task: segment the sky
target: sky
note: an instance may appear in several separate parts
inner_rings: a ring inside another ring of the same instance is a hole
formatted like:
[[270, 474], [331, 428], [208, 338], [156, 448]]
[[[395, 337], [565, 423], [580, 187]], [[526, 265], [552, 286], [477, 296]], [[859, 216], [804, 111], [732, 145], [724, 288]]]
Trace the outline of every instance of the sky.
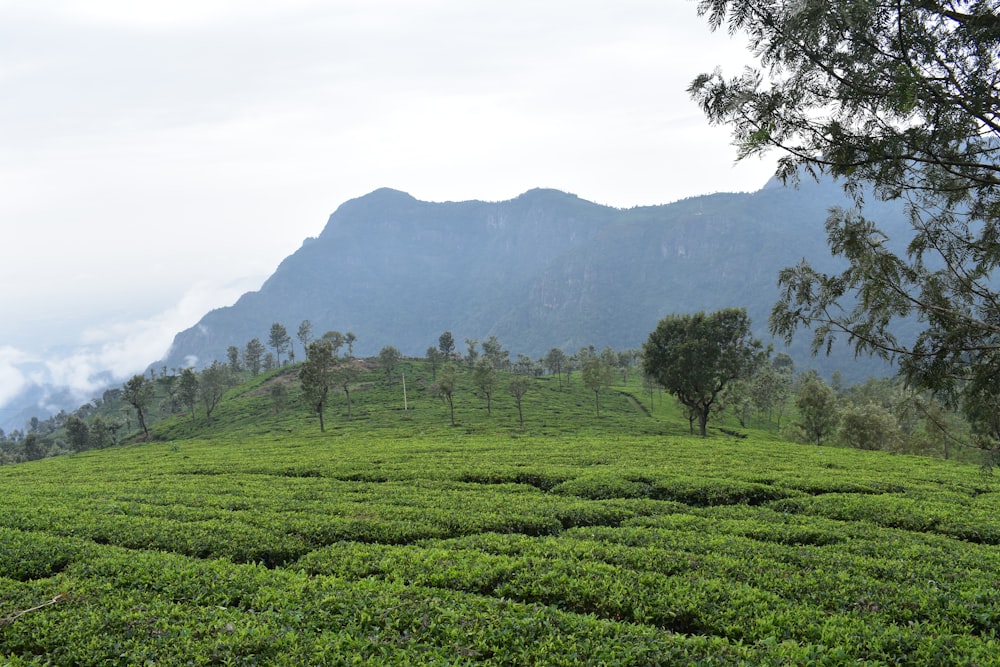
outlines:
[[163, 357], [175, 333], [259, 284], [308, 237], [317, 236], [338, 204], [381, 187], [396, 188], [424, 201], [507, 200], [535, 187], [557, 188], [597, 203], [621, 207], [660, 204], [711, 192], [758, 190], [773, 172], [774, 163], [755, 159], [737, 164], [727, 129], [710, 126], [685, 91], [693, 78], [718, 66], [733, 76], [752, 62], [744, 40], [711, 31], [690, 0], [173, 0], [0, 0], [0, 408], [34, 383], [72, 387], [81, 396], [100, 388], [102, 370], [122, 378]]

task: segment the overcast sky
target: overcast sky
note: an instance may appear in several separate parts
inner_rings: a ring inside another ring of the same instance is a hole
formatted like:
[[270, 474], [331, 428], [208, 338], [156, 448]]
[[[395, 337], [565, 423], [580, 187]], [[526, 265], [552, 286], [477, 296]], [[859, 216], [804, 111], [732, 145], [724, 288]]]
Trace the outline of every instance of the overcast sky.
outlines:
[[533, 187], [555, 187], [595, 202], [624, 207], [668, 202], [702, 193], [759, 190], [774, 164], [755, 160], [736, 166], [727, 130], [710, 127], [685, 91], [693, 77], [718, 65], [733, 75], [750, 60], [743, 41], [710, 32], [692, 0], [239, 0], [0, 0], [0, 404], [41, 376], [85, 389], [97, 370], [131, 373], [162, 356], [175, 333], [262, 282], [308, 236], [317, 236], [338, 204], [386, 185], [425, 200], [509, 199]]

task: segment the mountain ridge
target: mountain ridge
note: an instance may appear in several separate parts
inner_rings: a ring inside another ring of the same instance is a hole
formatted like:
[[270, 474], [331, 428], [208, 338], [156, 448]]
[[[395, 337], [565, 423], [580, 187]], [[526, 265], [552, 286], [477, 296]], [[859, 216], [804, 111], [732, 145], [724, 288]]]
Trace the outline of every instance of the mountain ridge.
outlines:
[[[513, 352], [538, 357], [554, 346], [572, 352], [582, 346], [638, 347], [665, 314], [739, 306], [749, 309], [757, 335], [767, 339], [767, 315], [777, 295], [777, 271], [806, 257], [821, 271], [837, 266], [827, 249], [822, 224], [830, 207], [850, 203], [833, 182], [805, 182], [796, 190], [770, 181], [754, 193], [718, 193], [685, 199], [670, 204], [619, 209], [597, 204], [557, 190], [537, 188], [505, 201], [424, 202], [396, 189], [382, 188], [340, 204], [318, 236], [305, 240], [299, 250], [286, 258], [258, 291], [246, 293], [232, 306], [211, 311], [197, 325], [177, 334], [163, 364], [179, 367], [223, 358], [229, 344], [241, 348], [254, 336], [266, 343], [271, 323], [280, 321], [293, 335], [302, 320], [311, 320], [315, 336], [331, 329], [357, 334], [356, 355], [374, 355], [383, 345], [392, 345], [409, 355], [421, 355], [447, 329], [458, 339], [496, 336]], [[855, 364], [848, 354], [809, 364], [806, 334], [790, 348], [799, 363], [807, 365]], [[905, 224], [901, 206], [880, 204], [876, 207], [891, 234]], [[848, 378], [886, 371], [883, 365], [863, 363]]]

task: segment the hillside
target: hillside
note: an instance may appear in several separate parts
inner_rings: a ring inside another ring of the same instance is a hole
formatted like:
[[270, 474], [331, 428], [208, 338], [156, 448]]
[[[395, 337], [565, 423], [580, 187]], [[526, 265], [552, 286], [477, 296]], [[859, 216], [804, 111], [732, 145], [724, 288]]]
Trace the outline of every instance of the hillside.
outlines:
[[[389, 383], [374, 367], [356, 390], [354, 419], [347, 421], [342, 397], [332, 405], [326, 434], [306, 414], [287, 371], [262, 376], [231, 390], [212, 418], [177, 416], [157, 425], [158, 441], [0, 467], [0, 663], [15, 665], [184, 664], [781, 665], [994, 665], [1000, 609], [995, 580], [1000, 564], [1000, 504], [995, 481], [973, 466], [939, 460], [789, 444], [757, 430], [735, 439], [713, 429], [710, 439], [691, 438], [670, 403], [625, 386], [606, 393], [600, 419], [578, 378], [561, 387], [555, 377], [536, 378], [525, 398], [525, 427], [518, 426], [510, 397], [498, 397], [493, 414], [463, 385], [456, 428], [448, 425], [447, 409], [429, 392], [430, 368], [409, 361], [405, 411], [400, 377]], [[291, 402], [275, 410], [271, 388], [289, 383]]]
[[[259, 291], [246, 294], [232, 307], [212, 311], [193, 327], [177, 335], [164, 364], [174, 368], [224, 358], [228, 345], [244, 346], [254, 336], [266, 342], [271, 323], [281, 321], [292, 334], [302, 320], [310, 320], [317, 335], [328, 330], [352, 331], [357, 335], [356, 354], [373, 356], [383, 345], [393, 345], [406, 354], [420, 355], [447, 329], [460, 341], [496, 335], [515, 352], [538, 357], [554, 346], [573, 352], [586, 345], [638, 348], [664, 314], [746, 306], [760, 337], [767, 338], [767, 317], [777, 296], [776, 272], [806, 256], [819, 268], [831, 266], [822, 226], [828, 207], [845, 201], [835, 184], [806, 182], [797, 190], [772, 183], [756, 193], [707, 195], [666, 205], [623, 210], [604, 207], [555, 190], [534, 190], [506, 202], [421, 202], [402, 192], [383, 189], [341, 205], [318, 238], [308, 240], [276, 270]], [[799, 365], [841, 370], [848, 380], [861, 380], [886, 368], [846, 353], [827, 360], [811, 360], [805, 336], [790, 349]], [[899, 208], [881, 204], [873, 209], [890, 236], [905, 226]]]

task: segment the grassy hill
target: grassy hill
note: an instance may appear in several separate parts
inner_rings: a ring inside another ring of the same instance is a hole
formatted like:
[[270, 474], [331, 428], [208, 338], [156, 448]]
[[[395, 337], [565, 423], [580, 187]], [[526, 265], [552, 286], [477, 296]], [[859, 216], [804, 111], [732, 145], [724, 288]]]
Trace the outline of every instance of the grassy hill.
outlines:
[[[210, 422], [199, 416], [171, 417], [156, 426], [157, 441], [0, 467], [0, 664], [128, 664], [841, 665], [997, 665], [1000, 618], [1000, 507], [995, 482], [974, 466], [939, 460], [789, 444], [763, 431], [694, 439], [668, 399], [645, 396], [636, 384], [604, 392], [598, 419], [592, 394], [575, 378], [561, 389], [555, 377], [532, 379], [521, 429], [511, 397], [498, 391], [492, 416], [467, 385], [456, 395], [456, 427], [449, 426], [448, 408], [431, 395], [429, 366], [408, 362], [406, 411], [400, 378], [389, 387], [375, 368], [353, 395], [353, 419], [348, 422], [343, 395], [333, 400], [324, 434], [296, 399], [294, 380], [287, 371], [262, 376], [231, 391]], [[291, 401], [275, 411], [269, 388], [288, 382]]]

